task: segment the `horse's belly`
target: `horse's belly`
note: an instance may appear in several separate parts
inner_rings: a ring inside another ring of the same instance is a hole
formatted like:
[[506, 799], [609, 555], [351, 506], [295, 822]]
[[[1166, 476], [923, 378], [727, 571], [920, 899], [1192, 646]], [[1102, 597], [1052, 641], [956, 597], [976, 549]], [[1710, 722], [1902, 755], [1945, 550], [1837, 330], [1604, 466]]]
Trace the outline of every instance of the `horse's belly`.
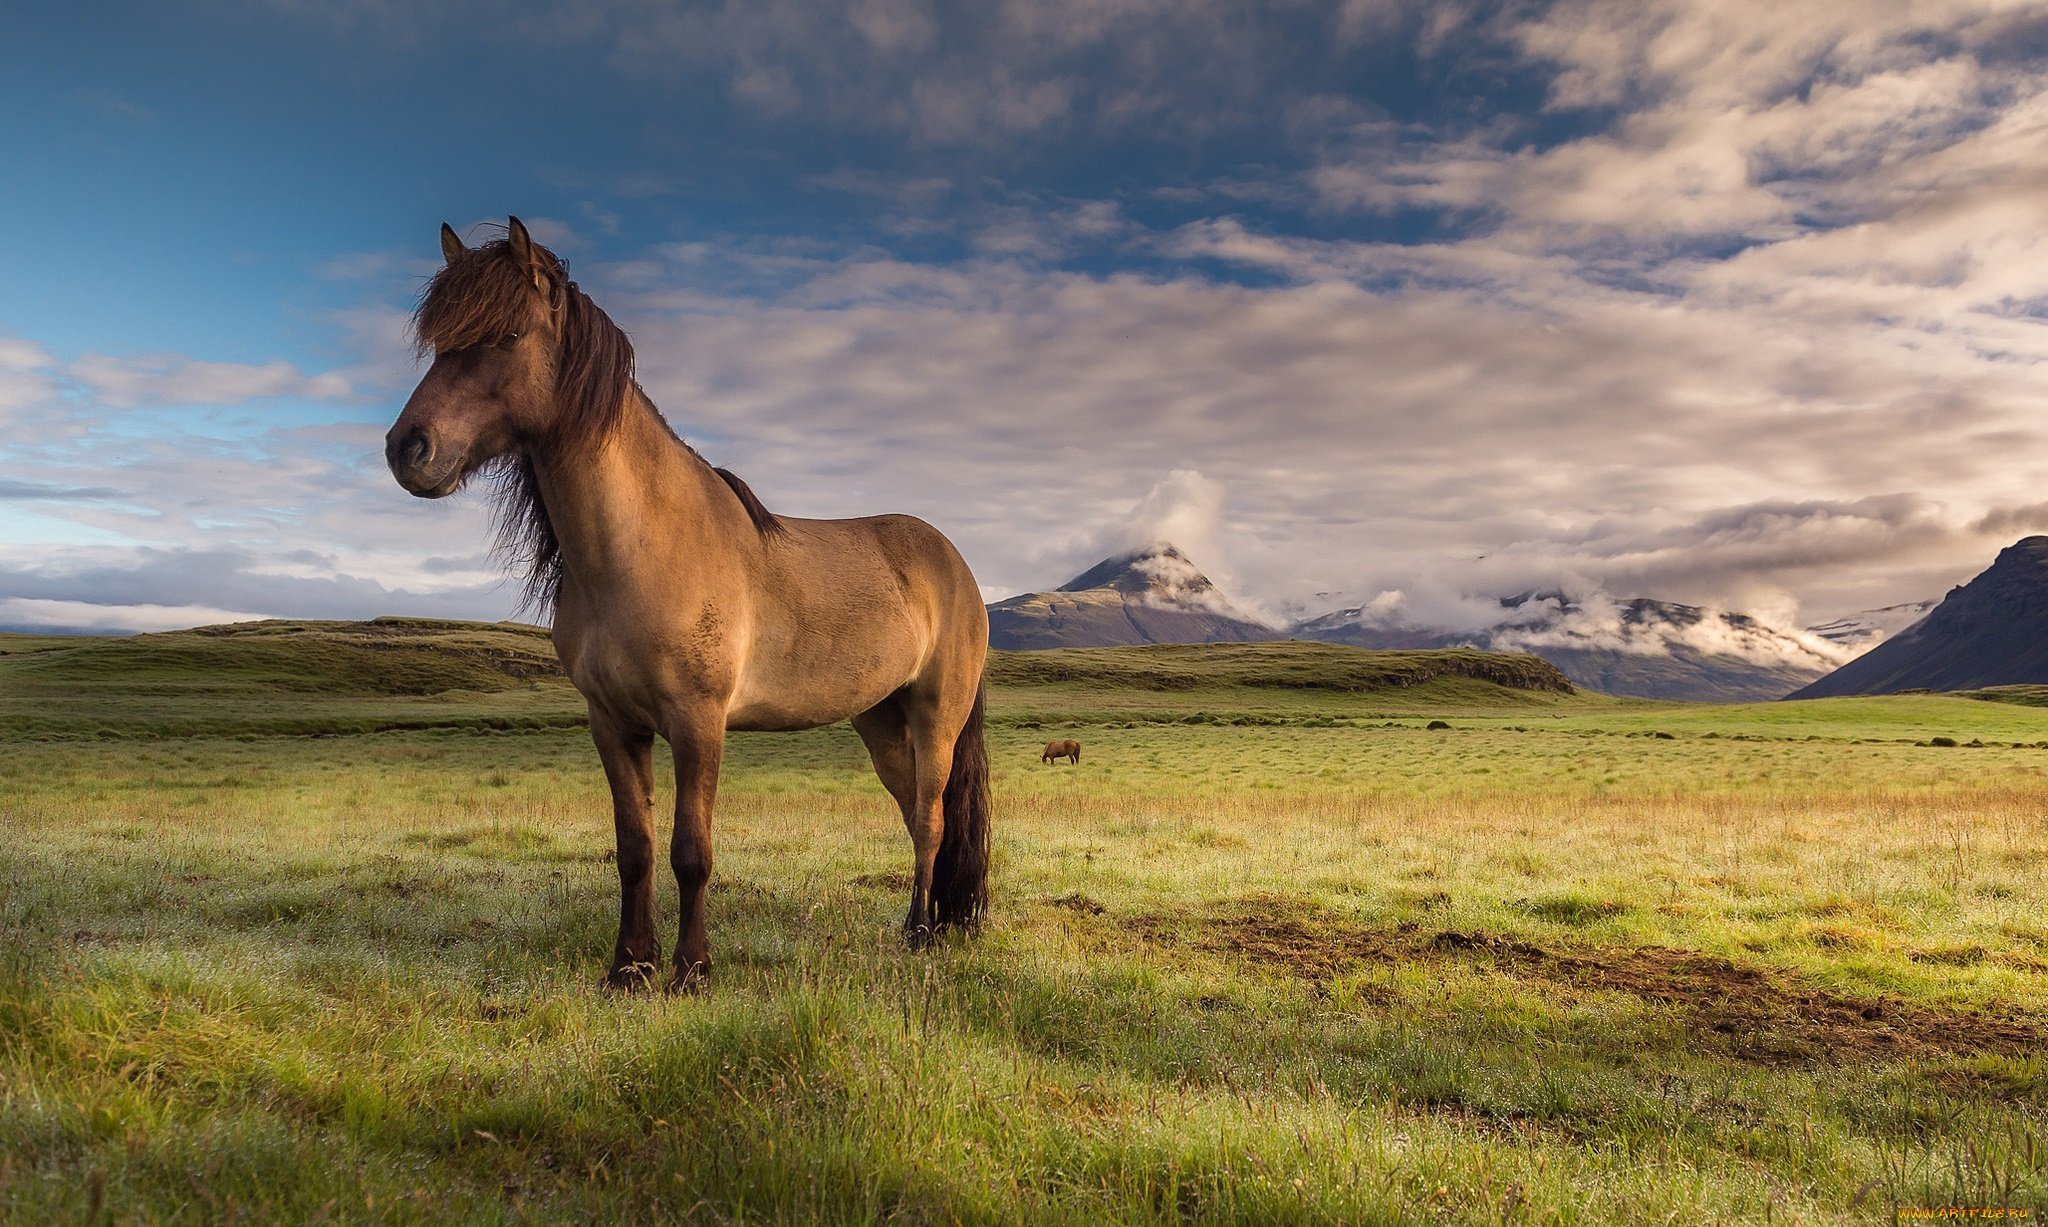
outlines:
[[759, 703], [730, 708], [726, 722], [729, 731], [795, 731], [820, 727], [842, 720], [865, 708], [843, 711], [830, 708], [803, 708]]
[[750, 731], [775, 731], [801, 729], [830, 724], [872, 708], [911, 680], [914, 667], [870, 659], [865, 669], [803, 667], [792, 661], [745, 670], [728, 709], [727, 728]]
[[834, 723], [872, 708], [899, 688], [899, 684], [845, 689], [832, 693], [805, 693], [736, 697], [728, 712], [726, 724], [729, 729], [744, 731], [787, 731], [812, 728]]

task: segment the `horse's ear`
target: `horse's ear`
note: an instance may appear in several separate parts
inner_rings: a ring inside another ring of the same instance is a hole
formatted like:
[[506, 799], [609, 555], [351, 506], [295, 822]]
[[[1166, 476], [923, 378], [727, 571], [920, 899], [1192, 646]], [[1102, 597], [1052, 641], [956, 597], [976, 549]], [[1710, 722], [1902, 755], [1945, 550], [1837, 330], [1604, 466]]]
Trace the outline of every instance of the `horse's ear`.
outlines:
[[544, 295], [552, 295], [551, 281], [542, 270], [531, 239], [522, 222], [515, 215], [508, 218], [508, 240], [511, 251], [515, 259], [526, 271], [534, 287]]
[[444, 222], [440, 232], [440, 242], [446, 263], [453, 265], [467, 250], [461, 239], [448, 223]]

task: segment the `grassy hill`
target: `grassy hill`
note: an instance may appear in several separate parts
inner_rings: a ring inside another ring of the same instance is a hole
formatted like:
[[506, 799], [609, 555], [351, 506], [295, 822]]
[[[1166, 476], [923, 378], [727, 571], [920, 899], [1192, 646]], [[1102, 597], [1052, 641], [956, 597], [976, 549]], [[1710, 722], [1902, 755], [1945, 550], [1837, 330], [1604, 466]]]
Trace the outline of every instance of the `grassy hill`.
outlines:
[[341, 734], [411, 728], [523, 728], [573, 725], [584, 720], [583, 702], [561, 675], [546, 631], [532, 626], [382, 618], [370, 622], [268, 621], [126, 637], [64, 637], [0, 634], [0, 737], [161, 736], [260, 734]]
[[1359, 695], [1412, 690], [1440, 680], [1463, 679], [1502, 689], [1546, 695], [1571, 695], [1575, 688], [1554, 666], [1534, 656], [1497, 654], [1468, 649], [1425, 651], [1371, 651], [1331, 644], [1291, 641], [1283, 642], [1195, 644], [991, 653], [991, 683], [1008, 686], [1079, 682], [1150, 691], [1188, 691], [1214, 686], [1254, 689], [1312, 691]]
[[[997, 728], [1102, 730], [1201, 725], [1309, 727], [1450, 722], [1458, 729], [1598, 736], [1796, 740], [2025, 745], [2048, 742], [2047, 688], [2005, 688], [1955, 695], [1922, 694], [1734, 705], [1619, 699], [1574, 689], [1553, 666], [1537, 658], [1472, 650], [1373, 651], [1336, 644], [1284, 641], [990, 653], [990, 719]], [[0, 636], [0, 741], [185, 737], [326, 736], [407, 730], [502, 731], [579, 727], [587, 720], [583, 701], [559, 671], [546, 630], [531, 626], [385, 618], [369, 622], [259, 622], [129, 637]]]
[[1609, 710], [1625, 702], [1579, 692], [1552, 665], [1532, 656], [1495, 654], [1475, 650], [1375, 651], [1334, 644], [1288, 641], [991, 652], [989, 669], [991, 718], [1020, 725], [1197, 722], [1280, 724], [1449, 714], [1474, 715]]
[[[583, 702], [561, 675], [546, 631], [533, 626], [382, 618], [370, 622], [264, 621], [128, 637], [0, 636], [0, 737], [334, 734], [418, 728], [522, 728], [573, 725], [584, 721]], [[1412, 713], [1606, 709], [1613, 701], [1576, 694], [1561, 674], [1537, 658], [1472, 651], [1372, 652], [1334, 644], [1290, 643], [1186, 645], [991, 653], [991, 706], [996, 721], [1030, 726], [1051, 721], [1182, 721], [1226, 712], [1240, 721], [1279, 723]]]

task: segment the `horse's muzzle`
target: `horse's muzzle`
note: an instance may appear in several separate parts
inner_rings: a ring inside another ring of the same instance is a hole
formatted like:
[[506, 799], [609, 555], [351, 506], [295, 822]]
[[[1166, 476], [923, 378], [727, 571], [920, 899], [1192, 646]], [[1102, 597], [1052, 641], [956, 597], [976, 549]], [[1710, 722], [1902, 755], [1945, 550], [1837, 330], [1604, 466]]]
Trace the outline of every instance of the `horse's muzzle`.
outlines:
[[425, 431], [416, 428], [402, 435], [394, 431], [387, 439], [386, 454], [387, 464], [398, 483], [410, 493], [421, 498], [440, 498], [452, 493], [460, 483], [461, 469], [459, 464], [435, 465], [436, 448]]

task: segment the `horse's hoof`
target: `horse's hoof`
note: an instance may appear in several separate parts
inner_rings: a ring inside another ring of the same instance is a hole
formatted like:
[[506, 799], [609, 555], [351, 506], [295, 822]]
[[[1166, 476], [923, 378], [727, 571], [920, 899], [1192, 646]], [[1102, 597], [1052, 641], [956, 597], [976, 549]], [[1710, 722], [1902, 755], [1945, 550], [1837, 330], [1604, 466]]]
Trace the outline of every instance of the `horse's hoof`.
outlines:
[[903, 939], [907, 947], [914, 951], [924, 950], [931, 945], [936, 935], [934, 929], [928, 925], [906, 925], [903, 931]]
[[645, 989], [653, 983], [657, 970], [655, 963], [644, 961], [639, 961], [619, 965], [611, 969], [606, 978], [605, 984], [608, 989], [621, 992], [631, 992]]
[[695, 964], [686, 969], [678, 968], [671, 976], [665, 990], [672, 995], [699, 995], [709, 988], [709, 964]]

